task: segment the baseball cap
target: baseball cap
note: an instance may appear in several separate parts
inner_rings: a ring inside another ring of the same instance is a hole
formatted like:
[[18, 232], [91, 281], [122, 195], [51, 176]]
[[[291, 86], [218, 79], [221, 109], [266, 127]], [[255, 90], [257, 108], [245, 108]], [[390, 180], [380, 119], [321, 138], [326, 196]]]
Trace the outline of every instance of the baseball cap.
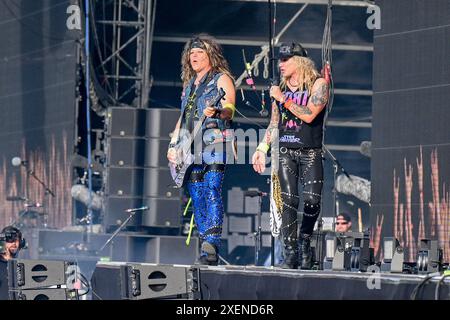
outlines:
[[341, 217], [343, 217], [344, 220], [348, 222], [352, 221], [351, 220], [351, 218], [347, 213], [343, 212], [341, 213], [339, 213], [336, 218]]
[[294, 43], [294, 42], [290, 44], [282, 44], [279, 49], [279, 52], [278, 59], [283, 60], [288, 59], [294, 56], [307, 57], [308, 57], [307, 51], [298, 43]]

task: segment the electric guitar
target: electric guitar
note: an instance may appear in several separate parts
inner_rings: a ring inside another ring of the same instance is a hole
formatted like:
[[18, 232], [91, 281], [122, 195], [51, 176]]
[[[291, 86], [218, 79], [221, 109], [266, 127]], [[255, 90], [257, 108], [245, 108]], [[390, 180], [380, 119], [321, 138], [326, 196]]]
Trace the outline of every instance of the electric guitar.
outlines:
[[[202, 115], [196, 124], [191, 134], [185, 130], [179, 130], [179, 132], [183, 131], [185, 133], [182, 135], [179, 134], [176, 145], [173, 147], [176, 152], [176, 163], [169, 162], [168, 166], [169, 166], [172, 178], [177, 188], [184, 186], [190, 174], [192, 167], [194, 163], [195, 157], [191, 152], [191, 146], [196, 136], [200, 132], [202, 125], [206, 118], [206, 117], [203, 113]], [[226, 94], [222, 88], [219, 88], [218, 94], [210, 101], [208, 106], [216, 106]]]

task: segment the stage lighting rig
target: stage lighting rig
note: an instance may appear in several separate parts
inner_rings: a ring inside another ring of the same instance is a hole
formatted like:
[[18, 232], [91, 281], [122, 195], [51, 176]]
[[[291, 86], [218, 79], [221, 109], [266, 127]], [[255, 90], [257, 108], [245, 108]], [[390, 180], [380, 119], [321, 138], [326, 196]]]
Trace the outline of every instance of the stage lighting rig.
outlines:
[[438, 240], [421, 239], [420, 241], [418, 254], [417, 255], [417, 268], [418, 274], [426, 274], [431, 273], [438, 272], [442, 270], [442, 249], [438, 245]]
[[404, 258], [404, 250], [397, 239], [394, 237], [385, 237], [383, 241], [383, 247], [384, 257], [381, 266], [381, 272], [401, 273], [403, 272]]

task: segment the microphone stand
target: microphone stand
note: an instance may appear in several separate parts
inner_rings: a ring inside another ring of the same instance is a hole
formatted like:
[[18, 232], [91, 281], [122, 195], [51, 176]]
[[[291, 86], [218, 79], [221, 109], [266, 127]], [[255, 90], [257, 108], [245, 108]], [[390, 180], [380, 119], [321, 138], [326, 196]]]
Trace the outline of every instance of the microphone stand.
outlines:
[[[269, 44], [268, 48], [269, 52], [268, 53], [270, 57], [269, 63], [270, 67], [269, 69], [271, 72], [270, 76], [271, 80], [271, 85], [273, 85], [276, 80], [275, 79], [276, 75], [274, 46], [273, 28], [272, 22], [273, 18], [272, 5], [271, 0], [268, 0], [269, 23]], [[275, 238], [271, 233], [271, 266], [274, 267], [275, 265]], [[270, 99], [271, 104], [269, 108], [271, 109], [274, 102], [273, 98]], [[281, 37], [281, 32], [280, 35]]]
[[261, 224], [261, 215], [262, 207], [261, 209], [262, 203], [262, 195], [258, 195], [258, 211], [257, 215], [258, 219], [258, 225], [257, 230], [254, 234], [255, 244], [255, 266], [259, 265], [258, 264], [259, 258], [259, 254], [262, 247], [262, 240], [261, 229], [262, 231]]
[[[130, 213], [129, 211], [129, 216], [123, 222], [114, 232], [109, 238], [97, 252], [99, 253], [104, 250], [107, 245], [113, 241], [113, 240], [119, 233], [128, 223], [134, 216], [135, 215], [137, 211], [131, 211]], [[110, 258], [112, 259], [112, 248], [111, 246]]]
[[[44, 188], [45, 192], [44, 204], [43, 207], [47, 209], [48, 204], [46, 200], [48, 195], [51, 195], [52, 197], [56, 197], [53, 191], [35, 174], [34, 170], [30, 169], [26, 163], [21, 164], [26, 168], [27, 174], [27, 175], [32, 177], [33, 178]], [[47, 228], [48, 224], [47, 218], [47, 214], [44, 212], [43, 216], [44, 218], [44, 228]], [[27, 190], [28, 188], [28, 182], [27, 184]], [[28, 189], [27, 192], [28, 194]]]
[[27, 174], [28, 174], [34, 178], [38, 183], [42, 185], [44, 189], [46, 194], [50, 194], [53, 197], [55, 197], [55, 195], [53, 191], [41, 180], [37, 177], [34, 171], [35, 170], [27, 170]]
[[337, 201], [338, 199], [336, 186], [337, 182], [337, 175], [338, 171], [340, 171], [346, 175], [349, 180], [353, 180], [351, 178], [344, 168], [336, 158], [324, 144], [322, 149], [326, 152], [333, 163], [333, 192], [332, 190], [333, 196], [333, 232], [335, 229], [335, 222], [338, 212], [336, 212], [337, 208]]

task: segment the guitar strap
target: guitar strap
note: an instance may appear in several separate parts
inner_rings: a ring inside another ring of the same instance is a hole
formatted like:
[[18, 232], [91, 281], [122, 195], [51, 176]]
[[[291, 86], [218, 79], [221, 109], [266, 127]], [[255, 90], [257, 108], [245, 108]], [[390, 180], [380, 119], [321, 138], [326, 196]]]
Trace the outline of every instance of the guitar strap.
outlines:
[[[199, 85], [194, 92], [193, 88], [194, 90], [194, 80], [191, 85], [190, 95], [188, 99], [188, 103], [184, 109], [184, 110], [180, 117], [181, 125], [182, 128], [189, 130], [189, 133], [192, 129], [195, 116], [195, 112], [197, 108], [197, 102], [198, 98], [202, 95], [206, 88], [206, 87], [210, 80], [211, 72], [208, 72], [202, 79]], [[192, 106], [192, 110], [193, 114], [192, 114], [190, 119], [185, 119], [186, 110], [188, 109], [189, 104], [193, 105]], [[183, 120], [192, 121], [192, 123], [187, 123]], [[179, 136], [178, 135], [177, 140], [179, 140]], [[189, 125], [190, 128], [186, 127]]]
[[[195, 113], [197, 109], [197, 104], [198, 98], [202, 95], [206, 88], [210, 80], [210, 72], [208, 72], [201, 80], [198, 86], [194, 92], [193, 88], [194, 90], [194, 82], [192, 83], [191, 90], [191, 94], [189, 98], [188, 105], [191, 104], [192, 106], [192, 113], [193, 113], [190, 117], [190, 119], [186, 119], [192, 123], [189, 123], [190, 127], [188, 129], [191, 131], [193, 127], [194, 117], [195, 119]], [[186, 107], [184, 111], [186, 114], [187, 107]], [[187, 122], [186, 125], [188, 125]]]

